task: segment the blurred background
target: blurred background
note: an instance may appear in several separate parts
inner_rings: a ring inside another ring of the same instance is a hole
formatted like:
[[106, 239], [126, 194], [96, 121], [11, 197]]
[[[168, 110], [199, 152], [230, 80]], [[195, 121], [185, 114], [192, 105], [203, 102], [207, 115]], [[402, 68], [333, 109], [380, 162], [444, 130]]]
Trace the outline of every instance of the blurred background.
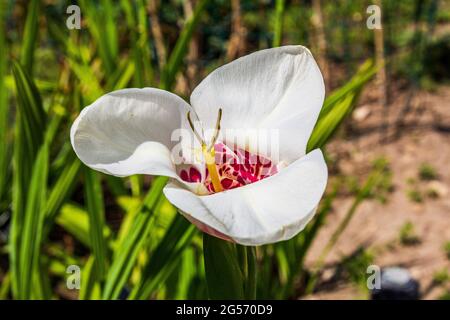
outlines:
[[[323, 73], [328, 96], [316, 129], [323, 134], [309, 145], [325, 150], [330, 172], [328, 189], [315, 218], [302, 233], [290, 241], [257, 248], [258, 268], [257, 298], [292, 299], [368, 299], [371, 295], [366, 283], [368, 265], [405, 268], [418, 284], [421, 299], [450, 299], [450, 2], [442, 0], [367, 1], [363, 0], [166, 0], [111, 1], [3, 0], [0, 4], [0, 299], [162, 299], [207, 298], [200, 232], [184, 220], [161, 194], [164, 179], [138, 176], [122, 179], [98, 174], [84, 167], [73, 153], [69, 139], [70, 125], [82, 109], [106, 92], [127, 87], [158, 87], [172, 91], [187, 99], [195, 86], [210, 72], [220, 65], [257, 50], [286, 44], [301, 44], [311, 49]], [[372, 28], [367, 19], [381, 17], [381, 28]]]

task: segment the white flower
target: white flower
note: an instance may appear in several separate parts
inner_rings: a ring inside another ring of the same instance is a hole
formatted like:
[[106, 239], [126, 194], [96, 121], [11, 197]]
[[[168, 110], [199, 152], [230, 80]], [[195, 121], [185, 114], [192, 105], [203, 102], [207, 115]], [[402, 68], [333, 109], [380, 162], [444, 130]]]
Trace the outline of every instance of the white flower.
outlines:
[[[171, 177], [171, 182], [164, 189], [165, 196], [192, 222], [205, 232], [245, 245], [259, 245], [290, 239], [303, 229], [313, 216], [325, 189], [327, 180], [327, 168], [321, 151], [317, 149], [306, 155], [306, 146], [319, 114], [324, 98], [323, 77], [309, 50], [301, 46], [286, 46], [256, 52], [216, 69], [194, 90], [190, 98], [191, 106], [179, 97], [169, 92], [153, 88], [119, 90], [105, 95], [83, 110], [71, 128], [71, 142], [78, 157], [89, 167], [116, 176], [127, 176], [135, 174], [160, 175]], [[253, 143], [244, 137], [248, 129], [263, 130], [275, 130], [278, 135], [278, 162], [261, 152], [261, 142]], [[183, 139], [181, 144], [172, 140], [172, 134], [178, 129], [185, 129], [194, 139], [194, 147], [185, 144], [192, 139]], [[230, 159], [257, 159], [257, 162], [235, 166], [230, 162], [212, 163], [224, 154]], [[172, 150], [179, 147], [186, 162], [190, 162], [200, 154], [202, 162], [178, 164], [175, 160]], [[222, 132], [234, 129], [233, 139], [222, 139]]]

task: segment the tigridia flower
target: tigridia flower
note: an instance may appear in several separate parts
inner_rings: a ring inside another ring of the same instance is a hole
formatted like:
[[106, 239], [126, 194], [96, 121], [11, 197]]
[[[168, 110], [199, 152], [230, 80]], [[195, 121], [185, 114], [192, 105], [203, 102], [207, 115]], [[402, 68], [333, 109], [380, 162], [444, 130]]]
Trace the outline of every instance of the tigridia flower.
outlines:
[[[238, 59], [211, 72], [192, 92], [189, 104], [179, 97], [169, 92], [153, 88], [119, 90], [104, 95], [82, 111], [71, 128], [71, 143], [80, 160], [91, 168], [109, 174], [122, 177], [136, 174], [169, 176], [172, 180], [164, 189], [165, 196], [188, 219], [204, 232], [245, 245], [259, 245], [290, 239], [303, 229], [313, 216], [325, 189], [327, 180], [327, 168], [321, 151], [317, 149], [306, 154], [307, 143], [320, 112], [324, 97], [324, 83], [319, 69], [309, 50], [301, 46], [286, 46], [256, 52]], [[255, 132], [270, 133], [267, 139], [255, 139]]]

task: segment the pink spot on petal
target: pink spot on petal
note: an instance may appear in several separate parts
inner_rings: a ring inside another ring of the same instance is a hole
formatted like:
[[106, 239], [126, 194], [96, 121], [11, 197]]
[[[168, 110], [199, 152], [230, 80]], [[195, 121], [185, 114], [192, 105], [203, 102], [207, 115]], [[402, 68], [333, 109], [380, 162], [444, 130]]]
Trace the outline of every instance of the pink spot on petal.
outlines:
[[[222, 188], [225, 190], [236, 188], [259, 181], [278, 172], [277, 166], [268, 158], [255, 154], [251, 154], [249, 151], [238, 148], [230, 148], [222, 143], [216, 143], [214, 148], [216, 153], [216, 164], [218, 173], [220, 177]], [[210, 193], [214, 193], [215, 191], [208, 171], [206, 169], [206, 177], [204, 181], [205, 186]]]
[[200, 182], [201, 180], [201, 175], [199, 171], [196, 168], [192, 167], [190, 169], [190, 178], [191, 182]]
[[186, 170], [181, 170], [180, 175], [181, 179], [184, 181], [190, 182], [189, 181], [189, 176]]

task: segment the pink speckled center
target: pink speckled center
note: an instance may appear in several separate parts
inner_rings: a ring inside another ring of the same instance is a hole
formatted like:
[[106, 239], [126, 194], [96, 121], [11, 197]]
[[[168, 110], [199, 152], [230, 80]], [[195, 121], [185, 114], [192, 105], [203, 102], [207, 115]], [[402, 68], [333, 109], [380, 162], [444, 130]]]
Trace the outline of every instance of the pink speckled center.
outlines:
[[[223, 143], [219, 142], [214, 145], [215, 153], [215, 161], [221, 184], [223, 189], [227, 190], [236, 188], [259, 181], [265, 178], [273, 175], [278, 172], [277, 166], [269, 159], [260, 155], [256, 155], [237, 147], [231, 148]], [[181, 179], [187, 182], [203, 183], [211, 195], [215, 191], [208, 171], [205, 167], [205, 179], [196, 167], [189, 167], [191, 168], [181, 170], [180, 175]]]

